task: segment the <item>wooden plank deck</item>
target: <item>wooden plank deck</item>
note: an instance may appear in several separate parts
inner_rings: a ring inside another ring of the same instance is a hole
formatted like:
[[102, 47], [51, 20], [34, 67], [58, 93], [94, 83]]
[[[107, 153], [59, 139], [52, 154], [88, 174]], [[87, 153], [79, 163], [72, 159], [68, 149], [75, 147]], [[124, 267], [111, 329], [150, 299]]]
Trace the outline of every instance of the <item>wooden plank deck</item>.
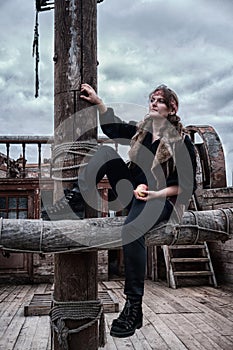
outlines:
[[[145, 293], [143, 305], [144, 319], [143, 327], [131, 337], [123, 339], [114, 338], [110, 337], [109, 332], [112, 320], [117, 317], [117, 313], [105, 313], [107, 336], [107, 343], [103, 350], [122, 350], [126, 349], [147, 350], [155, 349], [162, 350], [233, 350], [233, 286], [229, 287], [224, 286], [216, 289], [209, 286], [204, 286], [169, 289], [165, 283], [146, 281]], [[34, 294], [47, 293], [51, 291], [51, 285], [0, 285], [0, 350], [51, 350], [49, 316], [24, 316], [24, 306], [30, 302]], [[120, 311], [124, 304], [123, 285], [122, 281], [100, 283], [99, 290], [109, 290], [118, 298]]]

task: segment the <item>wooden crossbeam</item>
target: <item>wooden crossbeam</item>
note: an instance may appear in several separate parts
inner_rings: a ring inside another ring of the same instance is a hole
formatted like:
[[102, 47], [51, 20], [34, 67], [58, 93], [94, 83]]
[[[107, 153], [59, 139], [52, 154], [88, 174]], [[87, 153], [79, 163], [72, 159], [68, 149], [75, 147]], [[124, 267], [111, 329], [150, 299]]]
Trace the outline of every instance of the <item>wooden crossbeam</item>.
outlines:
[[[121, 229], [125, 219], [124, 217], [116, 217], [114, 218], [93, 218], [81, 220], [68, 220], [54, 221], [2, 219], [1, 226], [0, 245], [4, 250], [52, 253], [60, 252], [83, 251], [115, 248], [122, 245], [121, 236]], [[225, 241], [233, 238], [233, 209], [221, 209], [195, 212], [195, 216], [189, 211], [185, 212], [180, 226], [164, 222], [150, 230], [145, 236], [147, 245], [196, 244], [202, 242]]]

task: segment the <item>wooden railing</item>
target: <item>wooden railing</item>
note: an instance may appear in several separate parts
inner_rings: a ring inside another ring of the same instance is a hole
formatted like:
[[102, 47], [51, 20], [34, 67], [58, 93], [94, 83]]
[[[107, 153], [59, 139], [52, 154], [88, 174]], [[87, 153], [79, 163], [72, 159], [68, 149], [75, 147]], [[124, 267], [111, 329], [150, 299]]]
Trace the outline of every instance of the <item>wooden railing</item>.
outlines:
[[[26, 150], [28, 145], [37, 144], [37, 161], [35, 165], [37, 170], [34, 177], [41, 177], [41, 172], [42, 166], [44, 163], [44, 159], [42, 162], [42, 145], [51, 144], [51, 149], [54, 141], [54, 138], [51, 136], [15, 136], [9, 135], [11, 136], [0, 136], [0, 145], [5, 144], [6, 148], [6, 152], [0, 152], [0, 166], [5, 168], [7, 178], [12, 178], [16, 177], [23, 178], [27, 177], [26, 166]], [[11, 145], [21, 145], [21, 150], [19, 151], [20, 157], [17, 159], [13, 159], [10, 155]], [[118, 144], [115, 142], [105, 137], [98, 138], [98, 143], [101, 144], [105, 143], [110, 144], [114, 144], [117, 151], [118, 149]], [[29, 177], [33, 177], [33, 173], [32, 175]]]
[[[26, 149], [27, 145], [37, 144], [37, 156], [38, 174], [39, 177], [41, 173], [41, 166], [42, 162], [41, 157], [41, 148], [42, 144], [53, 144], [53, 138], [49, 136], [0, 136], [0, 144], [6, 144], [6, 153], [4, 161], [4, 156], [2, 162], [5, 162], [6, 166], [6, 177], [10, 178], [13, 177], [17, 177], [26, 178]], [[16, 161], [10, 157], [10, 151], [11, 145], [17, 145], [21, 145], [21, 149], [20, 156]]]

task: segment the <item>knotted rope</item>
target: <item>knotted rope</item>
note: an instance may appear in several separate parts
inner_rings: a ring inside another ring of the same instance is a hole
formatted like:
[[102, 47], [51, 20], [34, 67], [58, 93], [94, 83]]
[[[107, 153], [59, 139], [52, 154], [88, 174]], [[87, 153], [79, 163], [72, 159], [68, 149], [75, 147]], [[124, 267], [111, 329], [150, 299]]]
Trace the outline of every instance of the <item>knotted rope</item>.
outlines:
[[33, 50], [32, 54], [33, 58], [35, 55], [35, 97], [37, 98], [39, 95], [39, 63], [40, 59], [39, 54], [39, 32], [38, 27], [39, 29], [38, 16], [38, 11], [36, 11], [36, 14], [34, 31]]
[[[95, 324], [95, 322], [99, 321], [99, 346], [103, 348], [106, 342], [105, 325], [103, 306], [101, 300], [87, 301], [73, 302], [75, 301], [67, 302], [60, 302], [53, 300], [54, 305], [50, 312], [50, 319], [52, 330], [57, 333], [58, 342], [63, 350], [69, 350], [69, 338], [72, 334], [76, 334], [90, 327]], [[74, 329], [69, 329], [66, 324], [66, 320], [82, 321], [87, 320], [87, 322], [80, 326]]]
[[[79, 141], [76, 141], [72, 142], [68, 142], [57, 145], [53, 147], [52, 157], [53, 159], [53, 165], [59, 157], [62, 157], [64, 161], [66, 155], [68, 154], [72, 154], [77, 156], [88, 157], [92, 157], [97, 150], [99, 146], [96, 142]], [[79, 169], [79, 168], [87, 165], [87, 163], [81, 163], [73, 165], [59, 167], [53, 166], [52, 169], [52, 174], [63, 171]], [[70, 177], [65, 177], [52, 175], [52, 179], [62, 181], [74, 181], [78, 179], [78, 176]]]
[[[214, 233], [219, 234], [223, 234], [229, 237], [230, 235], [230, 225], [229, 218], [226, 214], [222, 209], [217, 209], [223, 212], [226, 219], [226, 231], [204, 227], [199, 225], [198, 220], [196, 213], [190, 210], [188, 211], [193, 214], [195, 222], [194, 224], [178, 224], [173, 226], [172, 229], [174, 234], [174, 238], [172, 242], [168, 245], [171, 245], [180, 244], [179, 241], [181, 230], [187, 228], [191, 229], [195, 229], [195, 231], [193, 231], [195, 234], [194, 240], [192, 244], [196, 245], [199, 242], [200, 238], [200, 231], [205, 231]], [[232, 208], [227, 208], [229, 209], [232, 214], [233, 212]], [[224, 242], [228, 239], [226, 237], [224, 241], [221, 242]], [[159, 225], [156, 229], [157, 229], [161, 228], [160, 227]]]

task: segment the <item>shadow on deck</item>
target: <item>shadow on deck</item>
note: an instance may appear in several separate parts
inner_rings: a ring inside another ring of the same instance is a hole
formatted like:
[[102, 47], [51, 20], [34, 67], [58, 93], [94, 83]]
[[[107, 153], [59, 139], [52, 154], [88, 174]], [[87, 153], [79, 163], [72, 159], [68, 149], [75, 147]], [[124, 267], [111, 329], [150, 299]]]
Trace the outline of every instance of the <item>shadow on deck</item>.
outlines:
[[[143, 306], [144, 322], [142, 329], [136, 331], [135, 335], [129, 338], [121, 339], [110, 337], [109, 331], [112, 319], [116, 318], [117, 313], [105, 313], [107, 336], [107, 343], [104, 350], [130, 349], [185, 350], [211, 350], [216, 349], [233, 350], [233, 286], [229, 287], [223, 286], [217, 289], [207, 286], [187, 287], [173, 290], [168, 288], [165, 283], [146, 281]], [[0, 285], [0, 350], [51, 350], [49, 316], [32, 316], [24, 317], [24, 306], [29, 304], [35, 293], [50, 293], [51, 285], [43, 284], [39, 285]], [[118, 298], [120, 311], [124, 305], [123, 284], [120, 280], [99, 283], [99, 291], [110, 290]]]

